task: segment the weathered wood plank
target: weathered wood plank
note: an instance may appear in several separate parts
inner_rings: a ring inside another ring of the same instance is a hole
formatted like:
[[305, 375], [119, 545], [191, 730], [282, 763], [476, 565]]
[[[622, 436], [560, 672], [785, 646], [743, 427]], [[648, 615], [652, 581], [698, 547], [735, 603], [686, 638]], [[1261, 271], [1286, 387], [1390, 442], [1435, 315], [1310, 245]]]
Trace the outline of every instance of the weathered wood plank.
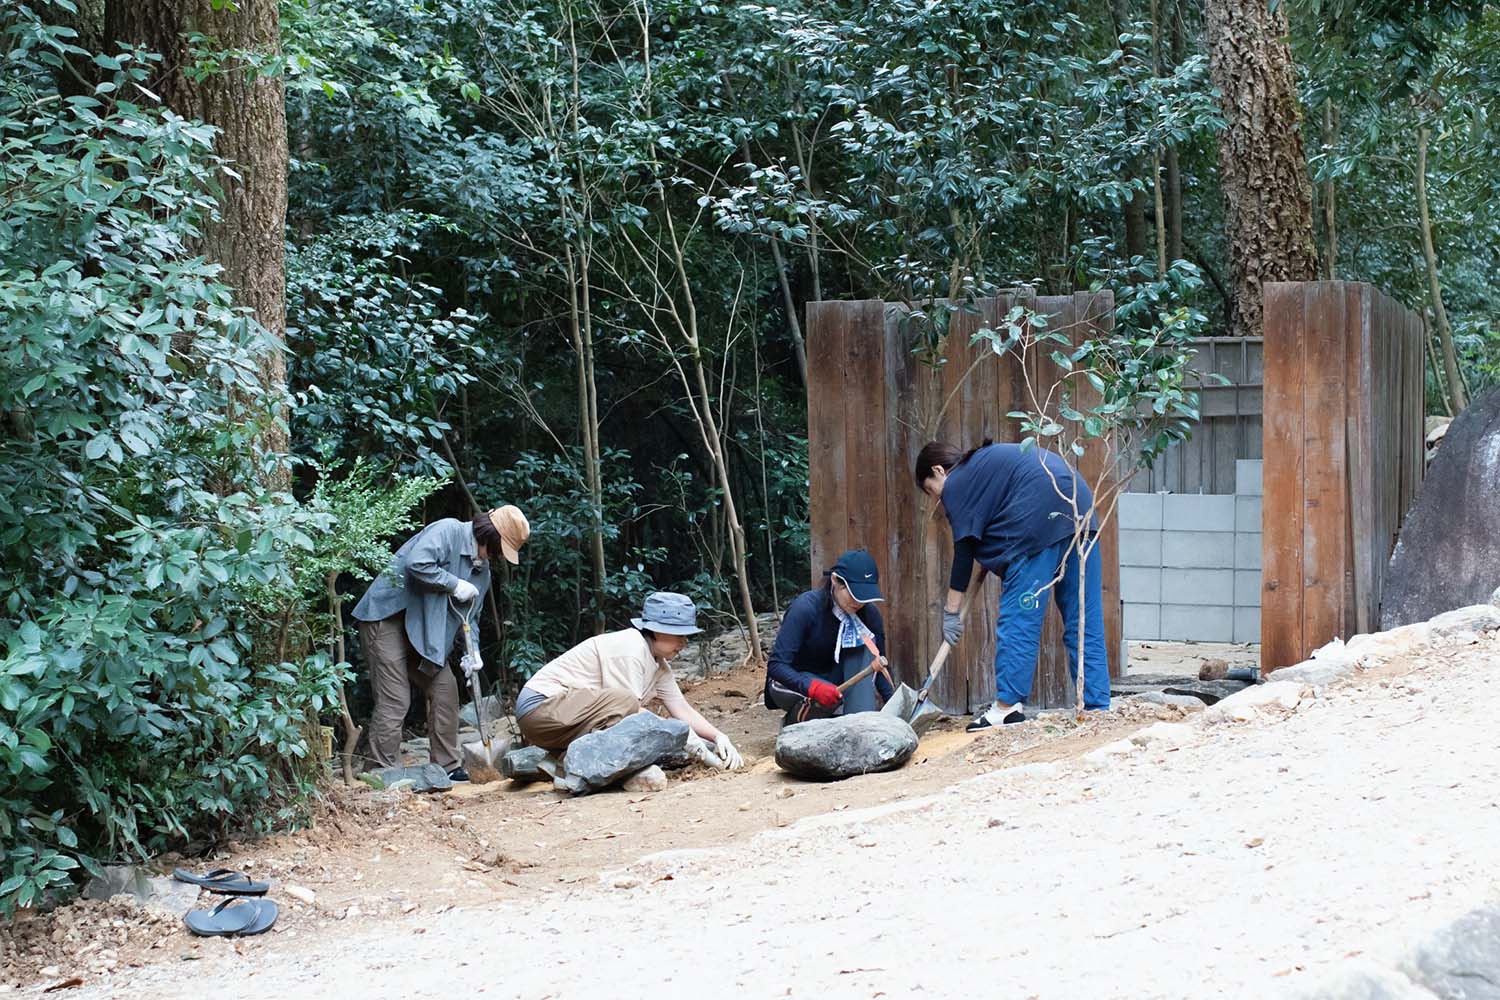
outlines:
[[889, 539], [885, 496], [889, 454], [890, 425], [884, 379], [885, 371], [884, 350], [885, 342], [884, 303], [878, 299], [850, 303], [850, 325], [846, 328], [843, 394], [845, 443], [845, 549], [864, 548], [874, 555], [883, 581], [890, 574]]
[[1345, 301], [1342, 289], [1330, 282], [1306, 283], [1304, 411], [1303, 641], [1316, 647], [1339, 635], [1343, 630], [1348, 559], [1346, 555], [1347, 509], [1346, 501], [1345, 386], [1346, 366], [1344, 324]]
[[1375, 610], [1370, 599], [1375, 587], [1372, 535], [1376, 519], [1373, 500], [1378, 449], [1378, 434], [1372, 418], [1372, 365], [1358, 362], [1371, 357], [1372, 324], [1376, 314], [1369, 287], [1358, 283], [1344, 284], [1346, 327], [1346, 357], [1354, 362], [1347, 381], [1345, 442], [1347, 451], [1345, 484], [1350, 512], [1346, 528], [1348, 545], [1353, 558], [1351, 602], [1354, 626], [1360, 632], [1370, 632]]
[[919, 522], [924, 500], [913, 486], [912, 471], [921, 444], [921, 415], [918, 408], [917, 366], [901, 322], [905, 307], [886, 305], [882, 322], [884, 390], [888, 401], [889, 452], [885, 473], [885, 499], [888, 535], [881, 579], [885, 603], [881, 608], [887, 630], [887, 655], [900, 682], [921, 683], [925, 668], [917, 641], [919, 618], [912, 610], [925, 595]]
[[1272, 282], [1264, 284], [1265, 399], [1263, 425], [1263, 537], [1261, 670], [1265, 672], [1300, 661], [1302, 648], [1303, 508], [1303, 446], [1304, 442], [1303, 359], [1304, 298], [1301, 284]]
[[845, 507], [845, 401], [843, 376], [846, 332], [858, 303], [837, 301], [808, 303], [806, 342], [809, 374], [808, 415], [809, 456], [810, 585], [819, 587], [823, 572], [844, 548], [847, 526]]

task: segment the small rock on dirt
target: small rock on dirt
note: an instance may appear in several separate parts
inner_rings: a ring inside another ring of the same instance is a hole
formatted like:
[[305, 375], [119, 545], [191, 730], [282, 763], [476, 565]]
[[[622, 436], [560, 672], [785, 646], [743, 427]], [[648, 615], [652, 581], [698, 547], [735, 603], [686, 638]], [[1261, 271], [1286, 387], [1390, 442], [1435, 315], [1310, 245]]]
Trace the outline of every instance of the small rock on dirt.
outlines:
[[840, 717], [810, 720], [783, 728], [777, 739], [775, 757], [778, 766], [794, 776], [819, 781], [838, 780], [856, 775], [898, 769], [910, 759], [918, 745], [917, 735], [906, 722], [892, 716], [874, 712], [864, 712]]
[[443, 769], [435, 764], [429, 763], [421, 765], [380, 769], [376, 774], [386, 788], [390, 788], [399, 782], [411, 781], [411, 791], [421, 793], [451, 790], [453, 784]]
[[654, 764], [628, 777], [622, 785], [625, 791], [636, 793], [652, 793], [665, 790], [668, 783], [667, 778], [661, 767]]
[[285, 894], [308, 905], [314, 905], [316, 898], [316, 894], [314, 890], [295, 884], [287, 884], [281, 889]]
[[524, 783], [551, 779], [552, 775], [546, 772], [541, 766], [544, 759], [550, 755], [541, 747], [529, 746], [510, 750], [501, 757], [500, 771], [505, 778]]
[[1220, 680], [1224, 679], [1229, 669], [1229, 665], [1226, 660], [1219, 658], [1210, 658], [1201, 660], [1198, 676], [1199, 680], [1204, 681]]

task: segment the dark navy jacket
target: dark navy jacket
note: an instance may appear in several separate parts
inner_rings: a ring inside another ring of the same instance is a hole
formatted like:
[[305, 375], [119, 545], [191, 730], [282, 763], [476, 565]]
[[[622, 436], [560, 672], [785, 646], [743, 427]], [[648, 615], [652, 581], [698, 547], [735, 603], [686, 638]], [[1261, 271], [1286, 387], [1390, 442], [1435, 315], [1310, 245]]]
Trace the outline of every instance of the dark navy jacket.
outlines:
[[[843, 681], [843, 670], [834, 659], [834, 649], [839, 635], [839, 622], [833, 613], [831, 590], [826, 586], [802, 594], [794, 600], [785, 613], [774, 645], [769, 657], [767, 679], [765, 685], [767, 707], [776, 708], [769, 695], [771, 680], [805, 696], [812, 680], [823, 680], [836, 685]], [[871, 604], [862, 608], [858, 616], [871, 631], [877, 648], [885, 653], [885, 636], [882, 618], [875, 605]], [[877, 674], [875, 680], [878, 694], [888, 700], [892, 692], [885, 679]]]

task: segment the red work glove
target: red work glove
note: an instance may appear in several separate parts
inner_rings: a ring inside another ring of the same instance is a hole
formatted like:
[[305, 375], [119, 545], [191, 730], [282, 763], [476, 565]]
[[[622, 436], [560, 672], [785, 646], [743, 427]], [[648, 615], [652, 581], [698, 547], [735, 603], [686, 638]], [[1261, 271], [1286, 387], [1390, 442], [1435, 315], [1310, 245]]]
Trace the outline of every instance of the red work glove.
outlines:
[[823, 708], [831, 708], [837, 705], [842, 699], [842, 695], [836, 686], [828, 682], [820, 680], [815, 680], [809, 683], [808, 697]]

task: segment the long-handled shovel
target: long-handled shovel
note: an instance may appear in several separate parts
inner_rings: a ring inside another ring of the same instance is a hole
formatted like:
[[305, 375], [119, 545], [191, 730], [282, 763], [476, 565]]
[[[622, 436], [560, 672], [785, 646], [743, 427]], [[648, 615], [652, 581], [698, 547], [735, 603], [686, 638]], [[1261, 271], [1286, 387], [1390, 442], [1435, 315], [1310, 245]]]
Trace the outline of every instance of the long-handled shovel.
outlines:
[[467, 671], [471, 697], [475, 712], [475, 725], [480, 737], [480, 743], [466, 743], [461, 746], [462, 763], [472, 783], [483, 783], [500, 780], [498, 761], [510, 747], [509, 739], [493, 743], [484, 719], [483, 702], [479, 680], [481, 663], [473, 627], [469, 616], [460, 615], [465, 647], [465, 659], [474, 662], [474, 669]]
[[[946, 713], [928, 701], [930, 690], [947, 662], [953, 646], [945, 640], [940, 646], [929, 668], [927, 678], [918, 691], [914, 691], [906, 684], [901, 685], [882, 709], [884, 713], [898, 716], [908, 723], [920, 735]], [[971, 586], [965, 596], [959, 612], [961, 620], [966, 619], [973, 593], [979, 587]]]

